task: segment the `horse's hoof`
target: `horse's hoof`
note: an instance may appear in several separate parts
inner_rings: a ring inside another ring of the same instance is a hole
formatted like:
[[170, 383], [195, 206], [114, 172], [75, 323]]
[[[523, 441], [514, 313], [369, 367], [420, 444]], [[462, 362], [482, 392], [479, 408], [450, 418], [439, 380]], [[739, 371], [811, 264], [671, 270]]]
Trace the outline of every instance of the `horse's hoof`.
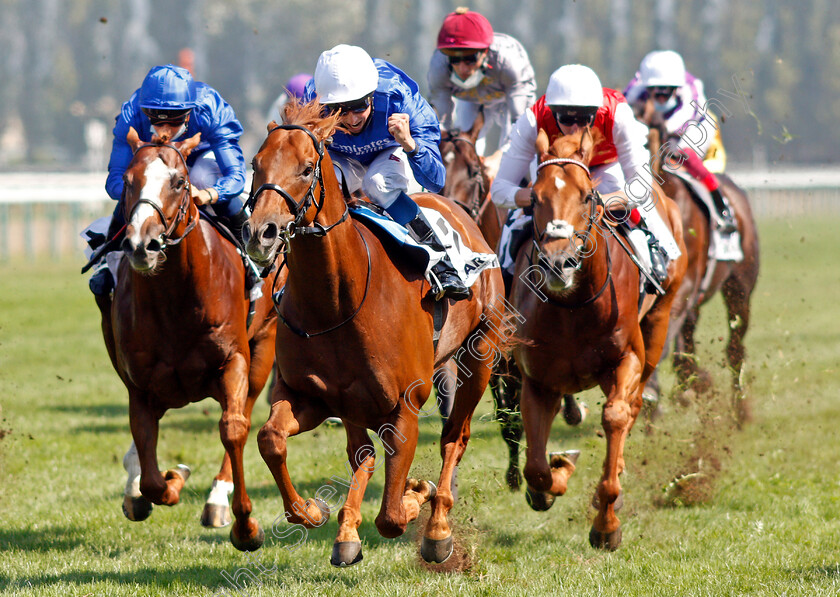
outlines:
[[579, 403], [575, 400], [573, 395], [564, 395], [563, 417], [566, 423], [571, 426], [577, 426], [586, 418], [587, 412], [587, 408], [584, 402]]
[[428, 563], [442, 564], [447, 561], [452, 554], [454, 549], [453, 537], [451, 536], [441, 540], [435, 540], [423, 537], [420, 550], [422, 558]]
[[[624, 493], [623, 488], [620, 492], [613, 505], [614, 512], [618, 512], [623, 506], [624, 500]], [[592, 507], [597, 510], [600, 509], [600, 499], [598, 494], [596, 490], [593, 496], [591, 504]]]
[[251, 540], [242, 541], [235, 535], [235, 526], [231, 529], [230, 536], [230, 540], [234, 547], [240, 551], [245, 551], [252, 552], [258, 550], [263, 545], [265, 538], [265, 534], [262, 528], [257, 523], [257, 533]]
[[526, 490], [526, 501], [531, 508], [536, 511], [546, 511], [550, 509], [555, 501], [555, 497], [553, 494], [546, 492], [540, 492], [533, 490], [530, 486]]
[[154, 506], [149, 500], [142, 496], [136, 497], [125, 496], [122, 506], [122, 510], [124, 514], [129, 520], [137, 522], [147, 519], [150, 515]]
[[226, 505], [210, 504], [205, 504], [201, 517], [201, 525], [208, 528], [220, 528], [228, 526], [231, 522], [230, 508]]
[[593, 548], [602, 549], [609, 551], [614, 551], [621, 545], [622, 535], [621, 527], [610, 533], [604, 533], [597, 531], [593, 526], [589, 535], [590, 544]]
[[580, 455], [580, 450], [569, 450], [561, 452], [552, 452], [548, 454], [550, 468], [554, 469], [566, 467], [570, 466], [574, 468]]
[[176, 475], [180, 477], [184, 480], [184, 483], [186, 483], [192, 473], [189, 467], [185, 464], [180, 464], [174, 468], [169, 469], [164, 476], [164, 479], [171, 479]]
[[521, 487], [522, 480], [522, 476], [519, 470], [515, 468], [508, 468], [506, 475], [506, 481], [508, 488], [512, 491], [518, 491]]
[[342, 568], [354, 565], [363, 560], [362, 545], [360, 541], [336, 541], [333, 546], [330, 562], [333, 566]]

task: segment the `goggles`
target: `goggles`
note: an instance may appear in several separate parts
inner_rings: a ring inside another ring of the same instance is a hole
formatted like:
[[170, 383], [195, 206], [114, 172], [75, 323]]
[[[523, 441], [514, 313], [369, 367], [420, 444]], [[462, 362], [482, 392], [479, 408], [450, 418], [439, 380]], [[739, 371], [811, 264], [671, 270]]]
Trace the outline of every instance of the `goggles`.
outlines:
[[558, 125], [562, 125], [568, 127], [576, 125], [581, 127], [592, 126], [598, 109], [594, 107], [578, 107], [580, 106], [568, 107], [551, 107], [551, 110]]
[[150, 108], [141, 108], [142, 112], [148, 117], [153, 126], [168, 125], [179, 126], [184, 123], [191, 110], [189, 109], [170, 110]]
[[472, 64], [476, 64], [480, 59], [483, 52], [481, 51], [477, 51], [472, 53], [461, 55], [447, 55], [447, 58], [450, 65], [453, 65], [461, 63]]
[[653, 86], [647, 88], [649, 95], [654, 98], [662, 101], [666, 101], [673, 95], [677, 88], [672, 86]]
[[343, 103], [329, 104], [324, 107], [332, 114], [338, 113], [343, 114], [349, 113], [360, 114], [367, 110], [371, 103], [371, 97], [368, 95], [361, 99]]

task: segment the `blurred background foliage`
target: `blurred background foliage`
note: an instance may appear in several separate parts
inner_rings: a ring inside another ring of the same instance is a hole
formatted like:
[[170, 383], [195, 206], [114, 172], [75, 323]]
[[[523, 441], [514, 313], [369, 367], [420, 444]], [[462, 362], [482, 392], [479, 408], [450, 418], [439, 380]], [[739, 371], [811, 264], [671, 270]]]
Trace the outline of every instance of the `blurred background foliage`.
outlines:
[[[442, 18], [459, 4], [484, 13], [497, 31], [515, 35], [525, 46], [535, 67], [540, 95], [552, 70], [566, 63], [580, 62], [595, 68], [605, 85], [622, 89], [635, 72], [642, 57], [652, 49], [674, 49], [682, 54], [690, 71], [704, 80], [708, 97], [721, 100], [732, 113], [722, 129], [731, 162], [762, 167], [772, 163], [836, 163], [837, 124], [840, 120], [840, 3], [833, 0], [551, 0], [415, 0], [0, 0], [0, 169], [104, 169], [114, 116], [152, 65], [178, 61], [182, 48], [193, 50], [195, 76], [213, 86], [233, 105], [246, 130], [241, 143], [249, 160], [264, 136], [268, 109], [290, 75], [313, 69], [320, 52], [338, 43], [356, 44], [402, 68], [427, 90], [426, 73]], [[107, 150], [92, 163], [79, 159], [99, 137], [107, 139]], [[748, 97], [744, 102], [733, 98], [735, 81]]]

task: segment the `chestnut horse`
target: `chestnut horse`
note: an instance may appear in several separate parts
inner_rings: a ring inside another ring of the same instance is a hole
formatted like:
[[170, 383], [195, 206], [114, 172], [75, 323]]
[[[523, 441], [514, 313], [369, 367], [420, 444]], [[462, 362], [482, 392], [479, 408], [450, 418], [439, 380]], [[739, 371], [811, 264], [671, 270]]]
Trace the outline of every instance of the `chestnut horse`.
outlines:
[[[674, 342], [673, 364], [679, 388], [700, 393], [711, 387], [711, 375], [697, 364], [694, 336], [701, 307], [720, 291], [727, 309], [729, 336], [726, 353], [732, 379], [734, 415], [739, 425], [749, 419], [750, 411], [743, 383], [743, 370], [745, 357], [744, 338], [750, 322], [750, 299], [757, 282], [759, 270], [759, 245], [757, 229], [746, 193], [727, 176], [718, 174], [722, 192], [728, 199], [733, 209], [741, 239], [742, 261], [719, 261], [709, 257], [711, 237], [710, 215], [707, 207], [694, 197], [686, 182], [658, 159], [652, 164], [665, 193], [675, 201], [681, 213], [688, 259], [687, 271], [672, 310], [668, 347]], [[660, 156], [664, 133], [661, 116], [649, 109], [639, 117], [650, 127], [649, 146], [651, 155]], [[646, 395], [658, 400], [659, 386], [655, 371], [646, 388]]]
[[155, 137], [152, 143], [142, 143], [133, 127], [126, 137], [135, 154], [125, 173], [124, 205], [128, 225], [122, 247], [124, 255], [113, 297], [96, 297], [102, 316], [103, 335], [113, 365], [128, 390], [130, 426], [134, 442], [123, 462], [129, 472], [123, 509], [129, 520], [145, 520], [153, 504], [175, 506], [190, 470], [183, 465], [160, 474], [156, 452], [160, 419], [169, 408], [178, 408], [211, 396], [220, 403], [223, 413], [218, 427], [226, 454], [201, 520], [205, 526], [223, 526], [229, 522], [227, 495], [233, 489], [233, 512], [236, 519], [229, 537], [239, 550], [256, 550], [264, 541], [264, 533], [251, 514], [252, 506], [245, 487], [243, 457], [253, 405], [265, 384], [273, 363], [276, 319], [268, 293], [257, 302], [252, 323], [247, 327], [249, 305], [243, 263], [234, 246], [206, 221], [200, 221], [198, 207], [191, 201], [186, 158], [199, 142], [199, 135], [175, 144]]
[[588, 128], [573, 135], [558, 138], [550, 148], [546, 132], [539, 132], [536, 147], [540, 161], [532, 192], [534, 243], [523, 246], [518, 255], [511, 302], [522, 316], [517, 335], [525, 341], [515, 346], [512, 354], [522, 375], [521, 411], [527, 442], [526, 464], [524, 470], [530, 506], [536, 510], [548, 510], [557, 495], [564, 495], [577, 456], [555, 453], [546, 458], [545, 450], [552, 422], [560, 408], [562, 397], [599, 385], [606, 397], [601, 418], [607, 444], [602, 476], [593, 502], [598, 510], [589, 537], [591, 546], [613, 550], [621, 543], [621, 525], [615, 513], [622, 488], [618, 478], [624, 467], [624, 444], [642, 406], [643, 386], [656, 366], [667, 336], [670, 310], [685, 271], [686, 262], [680, 216], [674, 203], [664, 196], [655, 202], [683, 254], [670, 262], [662, 296], [645, 296], [640, 308], [640, 273], [609, 226], [602, 224], [604, 205], [589, 176], [588, 165], [594, 143]]
[[[433, 338], [433, 312], [436, 306], [420, 268], [399, 255], [389, 256], [372, 230], [351, 219], [325, 145], [338, 124], [336, 115], [322, 117], [318, 102], [286, 107], [284, 126], [273, 124], [253, 163], [252, 216], [242, 230], [249, 253], [257, 263], [270, 263], [278, 251], [285, 252], [288, 277], [278, 308], [282, 323], [278, 325], [276, 366], [279, 374], [272, 396], [271, 416], [258, 435], [260, 450], [280, 489], [287, 521], [309, 527], [322, 525], [329, 517], [330, 507], [317, 492], [313, 499], [304, 500], [293, 486], [287, 466], [287, 438], [314, 428], [331, 415], [342, 418], [348, 437], [347, 453], [353, 476], [346, 500], [338, 515], [339, 527], [330, 562], [337, 566], [353, 565], [362, 558], [358, 528], [361, 522], [360, 508], [366, 486], [375, 468], [375, 450], [367, 430], [375, 430], [385, 449], [385, 487], [376, 526], [382, 536], [392, 538], [403, 534], [424, 503], [431, 502], [431, 513], [421, 545], [421, 556], [428, 562], [442, 563], [452, 554], [453, 542], [447, 515], [453, 504], [450, 480], [470, 437], [470, 419], [487, 385], [493, 363], [498, 354], [504, 310], [503, 283], [499, 269], [484, 270], [472, 287], [471, 299], [448, 303], [448, 313], [436, 347]], [[407, 478], [418, 440], [418, 414], [430, 394], [433, 370], [456, 353], [459, 375], [453, 410], [442, 430], [440, 450], [443, 463], [438, 483]], [[491, 252], [476, 225], [463, 210], [441, 196], [425, 193], [413, 196], [420, 205], [434, 207], [475, 251]]]

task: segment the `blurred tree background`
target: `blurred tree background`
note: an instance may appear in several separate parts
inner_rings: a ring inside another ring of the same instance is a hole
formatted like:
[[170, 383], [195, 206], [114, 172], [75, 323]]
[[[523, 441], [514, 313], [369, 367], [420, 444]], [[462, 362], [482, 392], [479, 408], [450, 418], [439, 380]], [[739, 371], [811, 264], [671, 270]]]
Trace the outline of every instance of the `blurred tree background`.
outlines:
[[[3, 170], [38, 169], [104, 169], [114, 117], [152, 65], [178, 61], [182, 48], [193, 50], [195, 76], [216, 88], [233, 105], [246, 130], [241, 143], [249, 160], [264, 136], [268, 109], [290, 75], [313, 69], [320, 52], [338, 43], [356, 44], [398, 65], [427, 89], [426, 72], [443, 16], [461, 4], [486, 15], [497, 31], [512, 34], [526, 46], [536, 71], [540, 94], [551, 72], [564, 63], [579, 62], [593, 67], [607, 86], [623, 88], [648, 50], [673, 49], [682, 54], [690, 71], [705, 81], [707, 96], [721, 101], [731, 113], [722, 130], [732, 163], [762, 166], [789, 163], [836, 163], [837, 125], [840, 120], [840, 4], [835, 0], [547, 0], [415, 0], [10, 0], [0, 0], [0, 77], [0, 166]], [[105, 138], [105, 154], [90, 156], [90, 145]], [[736, 80], [747, 99], [736, 98]]]

